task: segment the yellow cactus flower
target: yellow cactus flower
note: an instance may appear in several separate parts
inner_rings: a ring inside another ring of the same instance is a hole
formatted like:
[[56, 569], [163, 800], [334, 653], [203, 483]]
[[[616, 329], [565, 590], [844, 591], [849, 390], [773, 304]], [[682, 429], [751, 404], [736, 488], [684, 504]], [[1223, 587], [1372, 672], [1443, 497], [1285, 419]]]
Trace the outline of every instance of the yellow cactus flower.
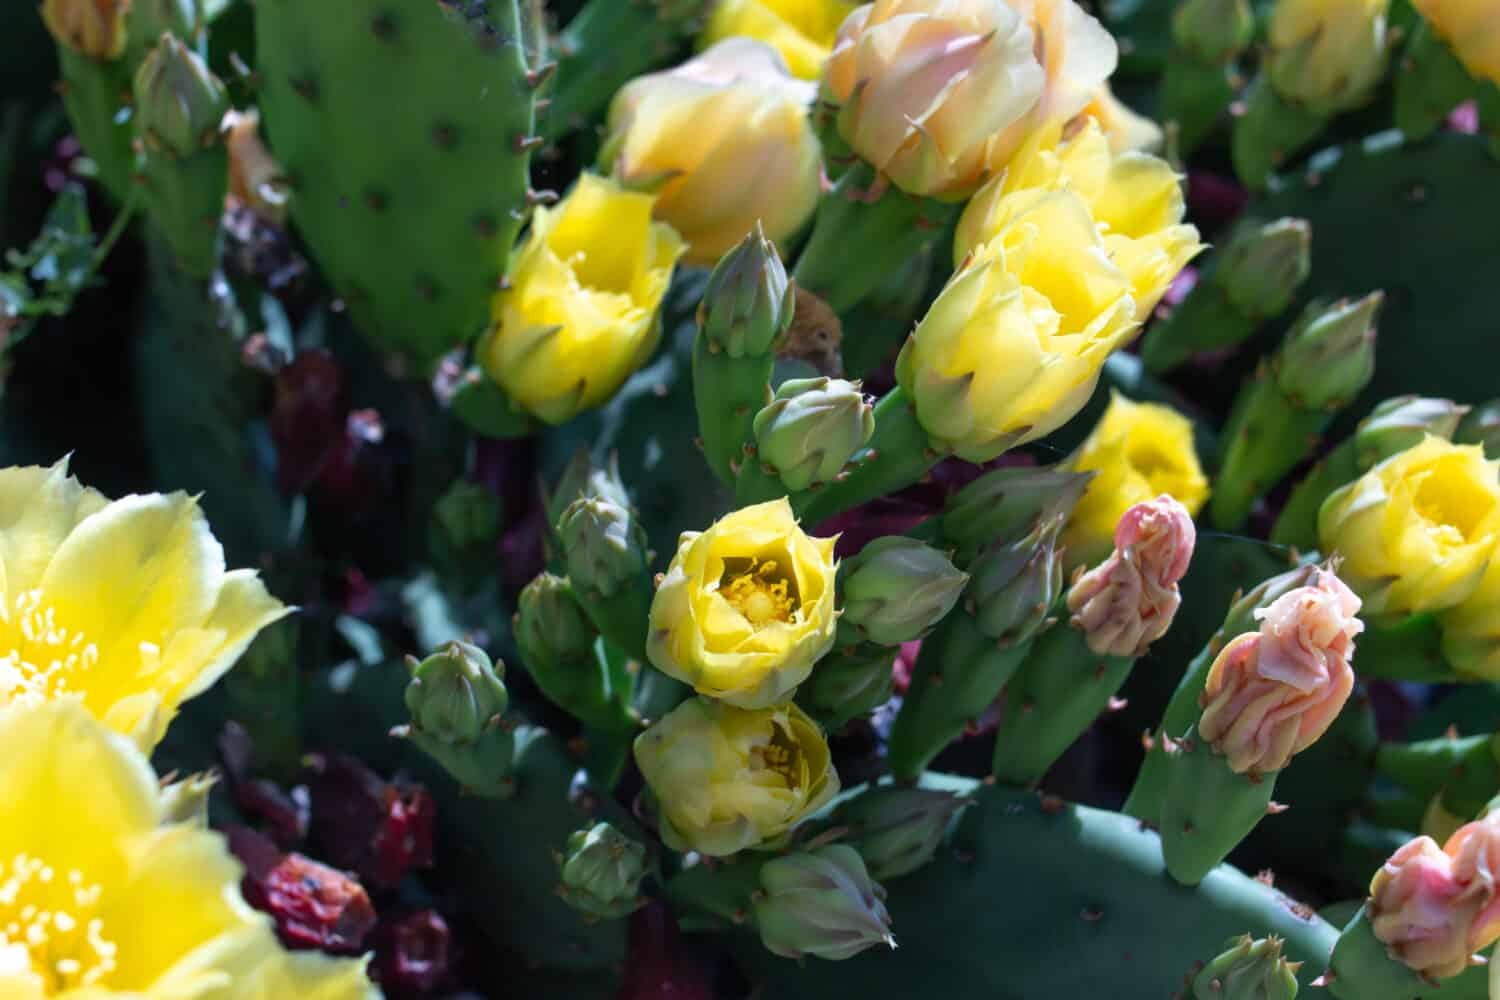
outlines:
[[5, 593], [0, 608], [0, 705], [78, 698], [91, 714], [150, 749], [159, 740], [181, 704], [210, 687], [236, 660], [260, 629], [289, 613], [250, 569], [226, 572], [224, 555], [195, 499], [184, 494], [131, 496], [113, 501], [69, 476], [66, 458], [51, 467], [0, 468], [0, 564]]
[[641, 76], [622, 87], [612, 103], [603, 162], [627, 187], [652, 188], [656, 196], [654, 215], [672, 226], [688, 244], [686, 262], [711, 267], [760, 223], [765, 235], [778, 242], [792, 235], [811, 217], [820, 195], [821, 147], [807, 114], [816, 87], [791, 77], [777, 50], [761, 42], [739, 37], [724, 40], [676, 69]]
[[1194, 448], [1192, 422], [1169, 406], [1153, 403], [1137, 403], [1113, 391], [1109, 405], [1097, 425], [1065, 464], [1074, 471], [1095, 473], [1064, 527], [1063, 542], [1070, 565], [1091, 564], [1106, 556], [1112, 547], [1117, 524], [1128, 508], [1163, 494], [1172, 496], [1192, 515], [1196, 515], [1208, 497], [1209, 486]]
[[1040, 100], [1047, 76], [1036, 55], [1037, 40], [1025, 17], [1001, 0], [878, 0], [857, 9], [842, 25], [822, 76], [822, 98], [838, 107], [837, 130], [852, 149], [905, 192], [951, 200], [966, 198], [983, 181], [995, 137], [1028, 117]]
[[956, 266], [977, 247], [993, 239], [1015, 212], [1015, 202], [1036, 197], [1025, 192], [1066, 190], [1074, 193], [1088, 208], [1110, 261], [1129, 277], [1137, 322], [1144, 322], [1183, 267], [1204, 248], [1196, 227], [1183, 223], [1185, 204], [1179, 177], [1163, 159], [1142, 152], [1113, 153], [1107, 133], [1096, 120], [1089, 119], [1065, 142], [1059, 120], [1036, 131], [1003, 172], [984, 186], [967, 205], [958, 225], [953, 249]]
[[683, 703], [635, 739], [635, 760], [659, 804], [662, 839], [672, 849], [722, 857], [752, 847], [772, 848], [801, 820], [819, 809], [837, 794], [840, 784], [824, 737], [818, 726], [793, 703], [757, 710], [745, 710], [704, 698], [693, 698]]
[[1460, 61], [1474, 77], [1500, 84], [1500, 11], [1491, 0], [1414, 0], [1413, 4], [1437, 36], [1449, 44]]
[[1460, 603], [1438, 615], [1444, 658], [1458, 671], [1468, 676], [1500, 683], [1500, 559], [1493, 554], [1476, 590]]
[[536, 208], [526, 240], [513, 259], [508, 284], [494, 299], [492, 330], [479, 347], [478, 358], [485, 371], [520, 406], [548, 424], [558, 424], [607, 401], [654, 350], [660, 335], [659, 307], [684, 244], [672, 227], [651, 220], [652, 196], [624, 190], [614, 181], [587, 172], [555, 208]]
[[1272, 86], [1283, 98], [1299, 103], [1318, 114], [1332, 114], [1362, 105], [1385, 71], [1387, 55], [1387, 14], [1390, 0], [1278, 0], [1271, 17], [1265, 66]]
[[665, 673], [693, 686], [697, 692], [746, 709], [764, 708], [786, 700], [833, 644], [836, 626], [834, 538], [811, 538], [801, 530], [785, 497], [729, 513], [704, 532], [685, 532], [651, 605], [647, 652], [653, 664]]
[[1430, 435], [1417, 445], [1384, 461], [1327, 497], [1319, 512], [1320, 548], [1343, 558], [1340, 574], [1364, 599], [1368, 614], [1390, 617], [1447, 609], [1463, 603], [1476, 591], [1500, 537], [1500, 462], [1486, 461], [1480, 445], [1458, 445]]
[[48, 30], [58, 43], [81, 55], [103, 61], [115, 60], [122, 55], [127, 42], [126, 19], [132, 5], [131, 0], [43, 0], [41, 14]]
[[845, 0], [720, 0], [714, 6], [701, 40], [707, 46], [734, 36], [749, 37], [770, 45], [780, 53], [792, 74], [802, 80], [816, 80], [831, 49], [840, 25], [858, 4]]
[[1068, 133], [1076, 132], [1089, 119], [1096, 121], [1106, 136], [1111, 152], [1118, 156], [1130, 152], [1157, 153], [1164, 144], [1164, 131], [1155, 121], [1136, 112], [1117, 98], [1106, 83], [1096, 90], [1090, 102], [1069, 125]]

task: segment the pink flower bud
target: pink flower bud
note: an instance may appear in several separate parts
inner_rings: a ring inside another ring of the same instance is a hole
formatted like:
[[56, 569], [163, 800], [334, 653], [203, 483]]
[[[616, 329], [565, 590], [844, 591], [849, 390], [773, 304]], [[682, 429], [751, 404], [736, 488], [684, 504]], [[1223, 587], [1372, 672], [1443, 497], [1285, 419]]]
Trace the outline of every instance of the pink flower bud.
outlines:
[[1314, 743], [1337, 717], [1353, 687], [1354, 677], [1349, 661], [1353, 652], [1353, 638], [1364, 628], [1357, 616], [1360, 599], [1330, 571], [1320, 570], [1315, 584], [1291, 590], [1254, 615], [1261, 622], [1259, 631], [1238, 635], [1219, 653], [1209, 673], [1200, 703], [1204, 710], [1198, 726], [1199, 734], [1229, 759], [1230, 766], [1236, 773], [1276, 771], [1286, 766], [1293, 756]]
[[1474, 954], [1500, 938], [1500, 900], [1497, 896], [1496, 873], [1500, 865], [1500, 814], [1492, 814], [1482, 820], [1469, 823], [1453, 834], [1441, 849], [1431, 837], [1421, 836], [1401, 847], [1376, 874], [1370, 886], [1369, 915], [1372, 929], [1394, 956], [1414, 970], [1434, 978], [1446, 978], [1462, 972]]
[[1177, 582], [1185, 575], [1195, 544], [1195, 528], [1190, 514], [1180, 502], [1165, 494], [1153, 500], [1135, 504], [1122, 515], [1116, 527], [1114, 553], [1075, 582], [1067, 598], [1073, 626], [1084, 631], [1090, 650], [1102, 655], [1138, 657], [1169, 629], [1181, 600]]

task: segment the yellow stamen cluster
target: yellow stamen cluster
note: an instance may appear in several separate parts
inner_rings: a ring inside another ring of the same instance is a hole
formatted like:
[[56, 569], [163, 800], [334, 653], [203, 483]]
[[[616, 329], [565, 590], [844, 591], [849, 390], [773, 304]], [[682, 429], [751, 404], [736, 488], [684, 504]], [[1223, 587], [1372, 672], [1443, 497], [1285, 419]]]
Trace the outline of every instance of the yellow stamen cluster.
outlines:
[[61, 874], [41, 859], [21, 853], [7, 863], [0, 860], [0, 971], [30, 973], [40, 981], [45, 996], [104, 983], [116, 967], [116, 946], [104, 936], [103, 921], [96, 915], [102, 890], [76, 869]]
[[98, 648], [80, 631], [71, 630], [57, 622], [53, 609], [44, 604], [40, 590], [32, 590], [18, 594], [12, 607], [0, 602], [0, 661], [0, 703], [23, 699], [39, 702], [67, 693], [80, 693], [86, 684], [70, 683], [79, 674], [92, 668], [99, 660]]
[[733, 606], [755, 627], [773, 621], [786, 622], [791, 621], [798, 608], [797, 601], [790, 593], [789, 580], [779, 576], [778, 562], [774, 560], [761, 561], [752, 559], [748, 569], [729, 578], [728, 583], [721, 591], [728, 602]]

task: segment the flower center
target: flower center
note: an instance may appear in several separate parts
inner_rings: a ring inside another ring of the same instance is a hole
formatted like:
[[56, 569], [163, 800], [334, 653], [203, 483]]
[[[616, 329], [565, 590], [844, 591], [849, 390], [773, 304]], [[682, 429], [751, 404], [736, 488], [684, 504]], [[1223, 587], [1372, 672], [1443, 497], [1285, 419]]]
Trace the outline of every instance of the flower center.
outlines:
[[796, 597], [792, 592], [791, 581], [782, 574], [776, 560], [760, 560], [752, 558], [738, 573], [727, 569], [719, 590], [726, 600], [741, 613], [752, 626], [759, 627], [774, 621], [789, 622], [799, 606]]
[[38, 704], [63, 694], [81, 692], [84, 685], [79, 683], [79, 676], [93, 667], [98, 661], [98, 650], [83, 634], [58, 624], [52, 609], [44, 604], [39, 589], [18, 594], [12, 606], [0, 601], [0, 705], [22, 700]]
[[58, 871], [39, 858], [20, 853], [8, 862], [0, 860], [0, 973], [24, 978], [27, 974], [40, 985], [43, 995], [50, 996], [103, 983], [116, 968], [116, 945], [104, 936], [103, 922], [97, 914], [102, 890], [77, 870]]
[[1421, 479], [1414, 496], [1414, 506], [1418, 514], [1429, 522], [1430, 530], [1440, 545], [1459, 546], [1467, 543], [1495, 502], [1484, 489], [1458, 469], [1440, 463]]
[[781, 725], [773, 723], [770, 742], [752, 747], [750, 754], [751, 768], [756, 771], [770, 772], [779, 776], [790, 790], [797, 788], [801, 782], [801, 751]]

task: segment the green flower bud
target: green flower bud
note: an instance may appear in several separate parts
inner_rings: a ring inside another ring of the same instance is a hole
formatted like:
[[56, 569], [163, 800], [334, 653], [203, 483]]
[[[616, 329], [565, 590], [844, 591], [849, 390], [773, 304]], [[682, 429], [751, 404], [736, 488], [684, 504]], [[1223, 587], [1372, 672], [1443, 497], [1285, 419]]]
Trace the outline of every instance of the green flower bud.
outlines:
[[1269, 45], [1262, 64], [1273, 88], [1286, 101], [1323, 117], [1363, 105], [1385, 72], [1389, 48], [1387, 25], [1388, 4], [1382, 0], [1362, 0], [1352, 3], [1330, 3], [1325, 0], [1276, 0], [1268, 29]]
[[608, 466], [601, 468], [594, 463], [587, 449], [581, 447], [570, 460], [551, 495], [546, 498], [548, 525], [555, 528], [568, 507], [579, 498], [596, 497], [623, 507], [630, 507], [629, 495], [619, 473], [617, 455], [611, 455]]
[[851, 719], [868, 713], [889, 701], [893, 693], [893, 668], [899, 650], [870, 643], [860, 643], [828, 652], [797, 691], [797, 701], [829, 731], [834, 731]]
[[858, 849], [872, 877], [885, 880], [909, 873], [929, 863], [945, 838], [953, 819], [973, 801], [948, 792], [922, 788], [887, 785], [870, 789], [846, 803], [838, 812], [836, 822], [850, 829], [845, 842]]
[[561, 860], [561, 896], [573, 907], [590, 916], [607, 919], [624, 917], [640, 907], [645, 901], [640, 894], [640, 886], [649, 869], [646, 848], [605, 821], [575, 832], [570, 837]]
[[981, 549], [997, 540], [1006, 541], [1020, 538], [1044, 520], [1059, 516], [1064, 518], [1072, 512], [1093, 476], [1092, 472], [1076, 472], [1057, 466], [1010, 467], [993, 470], [965, 486], [948, 501], [942, 516], [942, 528], [945, 538], [958, 547], [959, 565], [966, 565]]
[[766, 238], [757, 224], [757, 229], [720, 260], [711, 273], [698, 313], [698, 322], [711, 350], [726, 351], [731, 358], [765, 355], [788, 330], [794, 313], [794, 291], [774, 244]]
[[1310, 273], [1311, 226], [1305, 219], [1284, 218], [1268, 223], [1251, 220], [1237, 227], [1222, 255], [1214, 279], [1237, 312], [1258, 321], [1277, 315], [1286, 309]]
[[1063, 560], [1057, 542], [1064, 518], [1055, 516], [1050, 520], [1037, 524], [1025, 538], [1009, 544], [998, 544], [981, 553], [971, 568], [973, 576], [966, 604], [983, 633], [1006, 644], [1021, 642], [1033, 636], [1044, 627], [1051, 609], [1063, 589]]
[[1272, 937], [1256, 940], [1247, 934], [1229, 942], [1225, 951], [1210, 961], [1192, 981], [1193, 1000], [1294, 1000], [1298, 993], [1297, 964], [1290, 963], [1282, 956], [1282, 940]]
[[954, 566], [944, 553], [913, 539], [892, 535], [870, 543], [858, 555], [843, 564], [842, 621], [858, 630], [859, 634], [876, 644], [893, 646], [919, 638], [950, 612], [970, 578]]
[[1255, 31], [1254, 15], [1247, 0], [1183, 0], [1175, 12], [1172, 21], [1172, 37], [1175, 45], [1204, 63], [1222, 63], [1234, 59], [1250, 45]]
[[133, 0], [129, 3], [128, 34], [133, 46], [148, 47], [153, 44], [165, 33], [169, 33], [180, 39], [193, 40], [198, 36], [198, 27], [194, 0]]
[[1383, 293], [1376, 291], [1356, 301], [1342, 300], [1336, 303], [1314, 302], [1307, 307], [1282, 345], [1276, 367], [1276, 384], [1279, 391], [1302, 410], [1338, 409], [1352, 401], [1367, 385], [1375, 370], [1376, 316], [1383, 300]]
[[456, 480], [434, 506], [428, 533], [429, 553], [445, 582], [463, 589], [476, 585], [492, 574], [495, 566], [495, 545], [501, 529], [502, 507], [500, 500], [491, 490], [477, 483]]
[[871, 878], [857, 850], [846, 845], [835, 844], [766, 861], [758, 873], [764, 894], [755, 898], [754, 913], [764, 946], [773, 953], [791, 959], [809, 955], [832, 960], [844, 960], [882, 942], [894, 949], [896, 943], [889, 930], [891, 919], [884, 904], [886, 890]]
[[1362, 471], [1418, 443], [1428, 434], [1451, 440], [1468, 408], [1450, 400], [1406, 395], [1386, 400], [1376, 405], [1358, 426], [1353, 439], [1357, 463]]
[[600, 497], [587, 497], [573, 501], [558, 521], [558, 532], [569, 576], [576, 586], [588, 589], [606, 598], [633, 585], [647, 572], [646, 543], [644, 532], [629, 507]]
[[456, 640], [419, 662], [409, 657], [412, 677], [405, 691], [405, 704], [412, 717], [412, 729], [434, 740], [455, 745], [476, 743], [485, 732], [496, 726], [508, 706], [508, 691], [485, 651], [468, 643]]
[[520, 593], [515, 623], [515, 641], [528, 670], [554, 701], [564, 698], [573, 688], [565, 679], [582, 675], [578, 665], [591, 659], [597, 631], [577, 601], [567, 579], [545, 572], [532, 580]]
[[138, 126], [149, 148], [164, 150], [174, 156], [185, 158], [213, 143], [230, 104], [224, 86], [198, 55], [171, 34], [163, 34], [158, 44], [147, 53], [140, 66], [134, 81], [134, 94]]
[[758, 412], [752, 425], [760, 461], [773, 468], [785, 487], [795, 492], [815, 484], [833, 481], [851, 457], [867, 443], [874, 431], [873, 409], [857, 383], [824, 377], [788, 380], [779, 387], [772, 402]]
[[208, 825], [208, 802], [210, 794], [218, 779], [216, 775], [210, 772], [189, 775], [180, 780], [167, 783], [161, 789], [160, 795], [163, 825], [189, 824], [196, 827], [206, 829]]
[[1456, 444], [1481, 444], [1488, 459], [1500, 458], [1500, 398], [1476, 406], [1464, 417], [1453, 437]]

